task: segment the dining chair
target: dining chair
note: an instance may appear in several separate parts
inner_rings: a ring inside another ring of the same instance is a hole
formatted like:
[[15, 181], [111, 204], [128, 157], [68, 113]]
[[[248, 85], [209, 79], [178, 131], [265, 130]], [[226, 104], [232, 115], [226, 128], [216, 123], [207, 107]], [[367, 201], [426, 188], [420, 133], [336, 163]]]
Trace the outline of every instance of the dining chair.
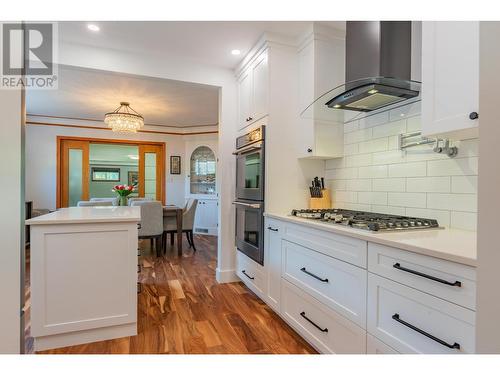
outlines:
[[156, 248], [157, 257], [160, 255], [160, 250], [164, 246], [159, 246], [158, 242], [163, 240], [163, 207], [160, 201], [145, 200], [139, 201], [137, 200], [130, 203], [132, 207], [140, 206], [141, 214], [141, 220], [138, 235], [139, 239], [151, 239], [151, 249]]
[[132, 204], [132, 202], [145, 201], [153, 201], [153, 199], [149, 197], [131, 197], [133, 198], [128, 198], [128, 206], [131, 206]]
[[119, 201], [118, 197], [113, 197], [111, 198], [92, 198], [91, 197], [90, 202], [112, 202], [113, 207], [114, 206], [118, 206], [119, 205]]
[[113, 206], [112, 202], [110, 201], [80, 201], [77, 203], [77, 207], [88, 207], [107, 206]]
[[[188, 241], [190, 248], [192, 247], [195, 252], [196, 250], [194, 239], [193, 232], [195, 216], [198, 203], [198, 199], [189, 199], [183, 211], [182, 218], [182, 232], [186, 234], [186, 237]], [[178, 230], [177, 225], [176, 216], [164, 216], [163, 220], [164, 238], [164, 252], [166, 252], [166, 248], [165, 244], [167, 235], [169, 234], [171, 235], [170, 240], [172, 246], [174, 242], [174, 237]]]

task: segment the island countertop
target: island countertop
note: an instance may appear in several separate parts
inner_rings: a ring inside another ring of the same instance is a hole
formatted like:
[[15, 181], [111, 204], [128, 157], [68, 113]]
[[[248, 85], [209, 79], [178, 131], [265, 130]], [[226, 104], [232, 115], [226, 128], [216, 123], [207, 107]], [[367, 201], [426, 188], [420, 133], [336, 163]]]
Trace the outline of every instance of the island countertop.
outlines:
[[314, 220], [305, 219], [285, 214], [277, 214], [265, 213], [266, 217], [272, 218], [306, 226], [356, 238], [371, 242], [393, 247], [471, 266], [477, 266], [477, 241], [476, 232], [448, 228], [440, 229], [388, 232], [372, 232], [340, 225], [335, 225]]
[[43, 225], [66, 224], [102, 223], [103, 222], [138, 222], [141, 220], [140, 207], [116, 206], [100, 206], [98, 207], [77, 207], [63, 208], [51, 213], [33, 218], [26, 221], [26, 225]]

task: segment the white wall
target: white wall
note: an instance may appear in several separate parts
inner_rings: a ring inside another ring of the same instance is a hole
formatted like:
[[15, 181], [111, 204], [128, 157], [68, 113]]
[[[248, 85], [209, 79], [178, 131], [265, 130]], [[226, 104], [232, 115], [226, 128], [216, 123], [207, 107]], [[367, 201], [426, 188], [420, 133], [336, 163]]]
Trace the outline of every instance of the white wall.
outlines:
[[22, 233], [21, 229], [24, 222], [21, 218], [24, 211], [24, 199], [22, 189], [22, 159], [23, 137], [21, 102], [21, 92], [16, 90], [0, 90], [0, 106], [2, 114], [0, 121], [0, 173], [3, 201], [0, 213], [0, 236], [1, 240], [0, 263], [0, 293], [1, 297], [0, 318], [0, 353], [19, 353], [21, 344], [20, 334], [21, 330], [20, 322], [21, 302], [20, 298], [21, 288], [20, 279], [21, 255]]
[[[185, 151], [185, 139], [194, 138], [212, 140], [218, 135], [211, 134], [207, 135], [185, 136], [144, 133], [130, 134], [119, 134], [104, 130], [46, 126], [34, 125], [27, 125], [26, 136], [26, 199], [34, 201], [34, 207], [54, 209], [56, 205], [56, 136], [69, 136], [97, 138], [137, 140], [160, 142], [166, 142], [166, 202], [183, 206], [185, 201], [185, 171], [180, 175], [170, 175], [169, 170], [170, 155], [180, 155], [182, 163], [186, 162]], [[57, 123], [63, 123], [59, 119]]]
[[326, 178], [333, 193], [333, 207], [437, 219], [440, 225], [467, 230], [476, 230], [477, 214], [478, 146], [478, 138], [454, 143], [459, 149], [457, 157], [452, 158], [432, 151], [433, 145], [424, 145], [401, 151], [398, 146], [398, 134], [420, 130], [420, 104], [418, 103], [344, 124], [344, 157], [326, 161]]
[[[234, 216], [232, 201], [234, 197], [235, 163], [232, 153], [236, 134], [237, 112], [237, 97], [236, 82], [233, 72], [229, 70], [201, 64], [174, 56], [168, 55], [168, 51], [164, 51], [163, 55], [152, 55], [137, 54], [73, 44], [60, 44], [59, 49], [59, 63], [76, 66], [157, 77], [211, 85], [220, 87], [219, 108], [219, 136], [218, 153], [219, 157], [217, 186], [220, 194], [219, 214], [220, 220], [218, 242], [218, 255], [217, 280], [223, 282], [237, 280], [234, 272], [235, 264], [234, 235]], [[161, 51], [161, 45], [157, 49]]]
[[500, 35], [500, 22], [480, 22], [480, 74], [479, 91], [480, 135], [479, 186], [478, 245], [478, 268], [477, 278], [476, 353], [500, 353], [500, 326], [497, 321], [500, 316], [500, 300], [498, 291], [500, 286], [500, 247], [498, 231], [498, 212], [500, 212], [500, 174], [498, 144], [500, 137], [500, 127], [498, 123], [498, 88], [500, 84], [500, 76], [497, 71], [500, 64], [500, 51], [498, 47], [498, 42]]

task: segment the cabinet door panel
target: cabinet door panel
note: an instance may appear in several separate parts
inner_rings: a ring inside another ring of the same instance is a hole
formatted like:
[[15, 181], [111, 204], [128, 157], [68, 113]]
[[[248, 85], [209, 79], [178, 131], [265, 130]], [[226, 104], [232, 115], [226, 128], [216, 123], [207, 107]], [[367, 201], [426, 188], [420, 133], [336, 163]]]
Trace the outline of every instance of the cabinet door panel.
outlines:
[[479, 96], [479, 22], [423, 22], [422, 47], [422, 132], [424, 136], [441, 135], [454, 139], [462, 139], [474, 136], [478, 125], [478, 120], [469, 119], [469, 115], [473, 112], [478, 112]]
[[274, 310], [279, 312], [281, 276], [282, 252], [282, 240], [281, 235], [282, 229], [281, 222], [270, 219], [266, 219], [265, 226], [265, 260], [264, 264], [267, 270], [268, 276], [267, 280], [268, 284], [267, 291], [267, 297], [266, 301]]
[[253, 82], [252, 95], [252, 110], [250, 116], [253, 119], [249, 122], [255, 121], [267, 115], [268, 111], [268, 85], [269, 81], [268, 72], [268, 63], [267, 52], [263, 52], [254, 63], [252, 77]]
[[239, 83], [239, 119], [240, 129], [248, 125], [249, 123], [249, 117], [251, 117], [252, 97], [252, 71], [249, 69], [243, 73]]

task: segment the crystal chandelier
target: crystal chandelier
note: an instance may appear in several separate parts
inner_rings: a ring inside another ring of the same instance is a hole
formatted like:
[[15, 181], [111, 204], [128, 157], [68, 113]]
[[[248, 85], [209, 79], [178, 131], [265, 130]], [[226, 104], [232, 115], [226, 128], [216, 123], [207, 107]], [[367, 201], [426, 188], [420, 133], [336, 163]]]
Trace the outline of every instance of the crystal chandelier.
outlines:
[[104, 120], [105, 124], [115, 132], [131, 132], [135, 133], [144, 126], [144, 118], [137, 112], [130, 107], [130, 103], [126, 102], [120, 102], [120, 106], [112, 112], [105, 114], [105, 118]]

